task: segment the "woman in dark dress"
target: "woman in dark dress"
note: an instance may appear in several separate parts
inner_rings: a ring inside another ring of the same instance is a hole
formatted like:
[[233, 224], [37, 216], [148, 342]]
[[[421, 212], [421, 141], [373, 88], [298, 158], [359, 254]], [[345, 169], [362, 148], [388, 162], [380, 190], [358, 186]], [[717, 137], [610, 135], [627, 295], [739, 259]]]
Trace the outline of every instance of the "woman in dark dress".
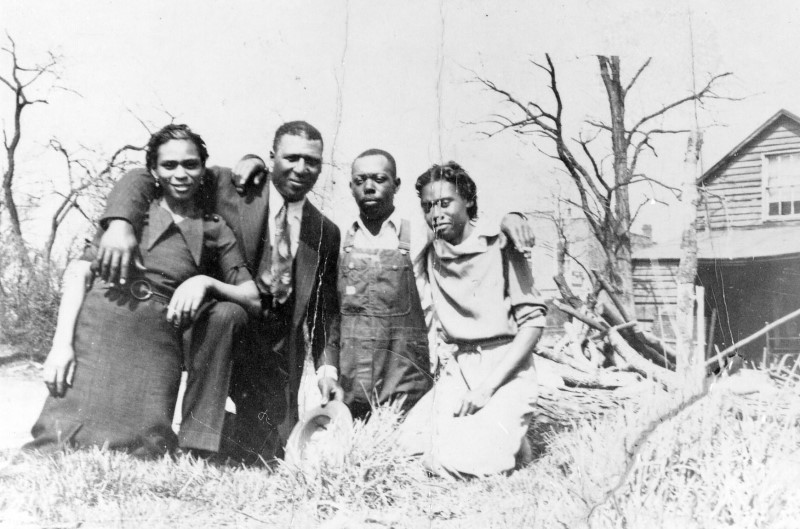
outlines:
[[[178, 447], [205, 452], [218, 451], [230, 372], [232, 348], [248, 318], [244, 309], [255, 314], [261, 309], [258, 291], [236, 246], [234, 234], [219, 216], [203, 213], [200, 200], [202, 179], [208, 154], [202, 139], [185, 125], [168, 125], [151, 137], [147, 152], [147, 167], [160, 186], [161, 193], [150, 205], [147, 222], [138, 237], [144, 269], [125, 285], [92, 284], [93, 274], [89, 267], [94, 247], [89, 248], [82, 259], [71, 262], [64, 276], [62, 298], [53, 345], [44, 366], [43, 377], [50, 394], [32, 431], [34, 439], [24, 447], [31, 450], [49, 451], [65, 446], [79, 447], [98, 446], [127, 451], [139, 457], [158, 457]], [[223, 333], [189, 326], [200, 310], [224, 313], [231, 324]], [[180, 439], [171, 429], [182, 369], [188, 372], [187, 391], [184, 398]], [[198, 340], [207, 341], [197, 348]]]

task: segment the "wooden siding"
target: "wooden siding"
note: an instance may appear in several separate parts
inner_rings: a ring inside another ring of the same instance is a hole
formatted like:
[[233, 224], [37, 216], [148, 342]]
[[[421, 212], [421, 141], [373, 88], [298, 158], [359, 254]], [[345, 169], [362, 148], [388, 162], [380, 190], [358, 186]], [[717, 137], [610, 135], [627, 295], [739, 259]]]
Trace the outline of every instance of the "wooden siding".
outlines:
[[668, 261], [647, 261], [635, 262], [633, 266], [634, 298], [637, 319], [645, 330], [649, 331], [670, 343], [674, 343], [675, 338], [673, 325], [676, 303], [678, 261], [673, 259]]
[[762, 225], [762, 156], [775, 153], [795, 150], [800, 151], [800, 126], [792, 120], [784, 117], [766, 130], [735, 158], [722, 169], [720, 173], [704, 186], [710, 193], [705, 195], [705, 202], [699, 206], [698, 217], [699, 228], [723, 229], [727, 227], [744, 227]]

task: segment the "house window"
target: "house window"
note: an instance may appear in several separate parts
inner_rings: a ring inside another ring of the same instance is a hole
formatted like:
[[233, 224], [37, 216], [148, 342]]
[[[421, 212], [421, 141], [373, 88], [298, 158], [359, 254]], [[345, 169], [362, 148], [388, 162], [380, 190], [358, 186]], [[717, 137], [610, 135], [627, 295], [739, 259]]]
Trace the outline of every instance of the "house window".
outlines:
[[766, 172], [764, 198], [766, 205], [766, 216], [771, 218], [793, 216], [800, 216], [800, 152], [792, 152], [766, 156]]

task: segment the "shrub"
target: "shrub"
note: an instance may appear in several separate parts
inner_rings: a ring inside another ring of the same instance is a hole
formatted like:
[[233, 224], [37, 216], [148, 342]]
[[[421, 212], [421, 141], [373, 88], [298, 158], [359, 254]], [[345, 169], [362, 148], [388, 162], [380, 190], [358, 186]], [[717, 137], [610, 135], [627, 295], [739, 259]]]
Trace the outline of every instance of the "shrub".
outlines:
[[50, 347], [55, 327], [60, 299], [60, 277], [63, 270], [44, 261], [40, 255], [23, 253], [24, 249], [8, 240], [10, 238], [0, 236], [0, 243], [5, 250], [0, 253], [0, 343], [6, 343], [19, 349], [30, 360], [42, 361]]

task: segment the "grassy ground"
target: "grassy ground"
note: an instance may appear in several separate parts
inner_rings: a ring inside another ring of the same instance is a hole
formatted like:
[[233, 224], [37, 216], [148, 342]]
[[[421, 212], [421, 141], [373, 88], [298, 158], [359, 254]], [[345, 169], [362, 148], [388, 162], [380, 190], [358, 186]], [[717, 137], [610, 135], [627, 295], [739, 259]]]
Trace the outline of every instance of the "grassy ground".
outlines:
[[[395, 416], [387, 411], [365, 426], [358, 426], [345, 468], [324, 467], [298, 472], [283, 466], [272, 471], [214, 466], [185, 457], [154, 462], [139, 462], [124, 455], [97, 450], [45, 457], [9, 452], [0, 455], [0, 527], [286, 527], [367, 528], [616, 527], [644, 528], [659, 527], [797, 527], [800, 516], [800, 495], [796, 493], [800, 475], [800, 395], [796, 387], [742, 396], [720, 388], [687, 408], [661, 421], [656, 419], [678, 406], [674, 399], [656, 394], [639, 399], [635, 409], [631, 406], [597, 420], [580, 424], [550, 439], [547, 452], [527, 468], [507, 476], [456, 483], [428, 476], [416, 462], [404, 460], [391, 445]], [[643, 444], [642, 432], [653, 431]]]

